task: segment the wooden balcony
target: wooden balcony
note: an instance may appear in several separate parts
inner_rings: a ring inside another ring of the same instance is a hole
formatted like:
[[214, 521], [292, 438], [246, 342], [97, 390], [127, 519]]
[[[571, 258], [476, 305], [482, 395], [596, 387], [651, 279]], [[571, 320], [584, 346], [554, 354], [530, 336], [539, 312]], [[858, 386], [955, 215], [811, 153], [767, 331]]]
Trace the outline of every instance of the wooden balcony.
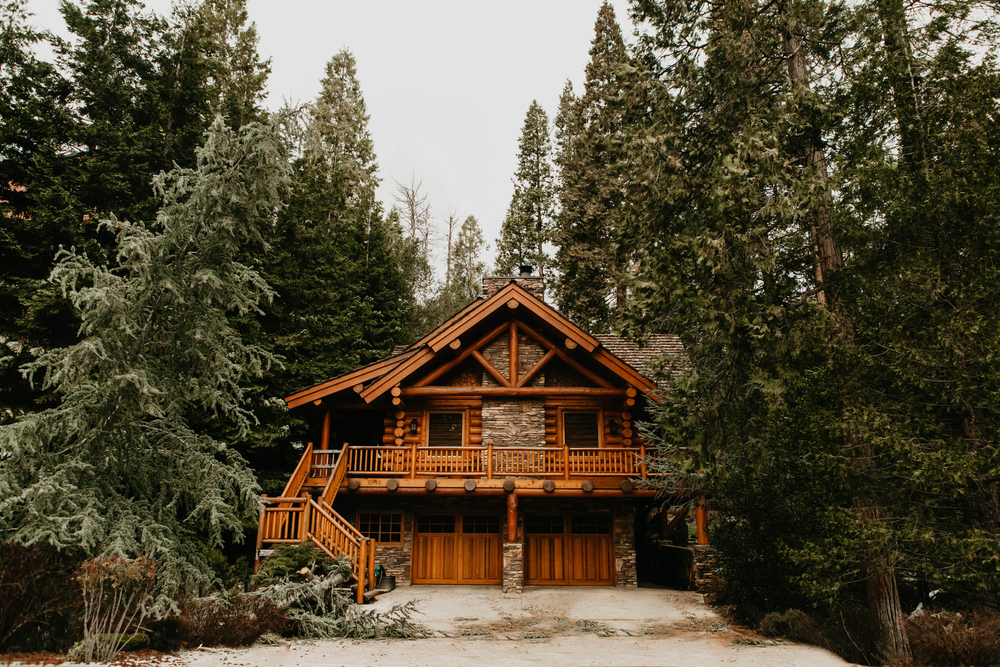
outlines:
[[[464, 478], [501, 479], [509, 477], [543, 478], [557, 480], [588, 479], [607, 477], [646, 479], [648, 473], [646, 448], [498, 447], [494, 446], [457, 448], [406, 446], [349, 446], [347, 462], [347, 477], [420, 478]], [[319, 478], [329, 474], [331, 453], [321, 450], [312, 454], [311, 478]]]

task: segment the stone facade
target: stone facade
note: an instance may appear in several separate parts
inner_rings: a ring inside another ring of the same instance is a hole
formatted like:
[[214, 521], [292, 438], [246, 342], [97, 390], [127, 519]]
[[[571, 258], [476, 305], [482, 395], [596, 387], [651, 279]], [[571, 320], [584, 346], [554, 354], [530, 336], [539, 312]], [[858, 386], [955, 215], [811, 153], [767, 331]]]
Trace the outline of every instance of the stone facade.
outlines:
[[483, 290], [485, 298], [489, 298], [512, 282], [514, 282], [520, 287], [540, 300], [544, 301], [544, 281], [542, 277], [538, 276], [521, 277], [519, 276], [488, 276], [483, 278]]
[[484, 399], [482, 409], [482, 446], [493, 445], [497, 446], [540, 447], [545, 444], [545, 399]]
[[511, 543], [505, 543], [503, 550], [503, 580], [502, 589], [504, 593], [513, 593], [520, 594], [523, 590], [524, 575], [523, 560], [523, 542]]
[[616, 579], [616, 585], [620, 587], [638, 587], [635, 541], [635, 524], [633, 511], [620, 511], [615, 514], [614, 525], [614, 540]]
[[696, 545], [691, 547], [694, 556], [692, 577], [695, 590], [701, 593], [716, 592], [720, 583], [717, 573], [717, 561], [713, 547], [706, 545]]

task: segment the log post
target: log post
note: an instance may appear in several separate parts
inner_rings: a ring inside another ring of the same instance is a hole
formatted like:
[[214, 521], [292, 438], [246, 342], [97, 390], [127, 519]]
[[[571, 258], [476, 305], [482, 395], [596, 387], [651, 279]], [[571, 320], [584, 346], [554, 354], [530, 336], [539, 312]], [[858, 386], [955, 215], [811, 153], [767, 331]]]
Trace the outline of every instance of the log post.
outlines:
[[321, 448], [324, 450], [329, 450], [329, 445], [331, 422], [331, 415], [330, 410], [326, 410], [323, 419], [321, 441]]
[[696, 511], [697, 544], [702, 545], [708, 545], [709, 541], [706, 529], [708, 514], [706, 507], [705, 497], [703, 496], [698, 499]]
[[302, 497], [304, 501], [303, 508], [301, 515], [301, 523], [299, 527], [299, 532], [298, 539], [300, 543], [306, 541], [310, 534], [309, 528], [310, 522], [310, 498], [308, 492], [303, 491], [300, 497]]
[[487, 479], [490, 480], [492, 479], [493, 462], [493, 444], [488, 444], [486, 452], [486, 459], [485, 463], [486, 467]]
[[375, 579], [374, 573], [375, 565], [376, 543], [374, 540], [368, 539], [369, 544], [368, 555], [368, 565], [367, 580], [372, 589], [374, 589]]
[[418, 445], [415, 441], [411, 446], [411, 451], [410, 478], [415, 479], [416, 475], [417, 463]]
[[513, 543], [517, 542], [517, 522], [518, 498], [515, 493], [510, 493], [507, 498], [507, 543]]
[[570, 479], [570, 458], [569, 454], [570, 450], [569, 446], [563, 445], [564, 471], [564, 477], [565, 481]]
[[645, 446], [641, 444], [640, 448], [641, 466], [641, 478], [646, 480], [647, 476], [646, 451]]
[[368, 543], [368, 539], [361, 539], [359, 546], [359, 557], [357, 565], [357, 604], [364, 604], [365, 583], [368, 557], [367, 553]]
[[509, 363], [508, 376], [510, 385], [514, 387], [518, 386], [518, 336], [516, 319], [510, 322], [509, 335]]
[[[266, 504], [262, 502], [260, 507], [259, 516], [255, 555], [254, 570], [255, 575], [259, 569], [260, 563], [260, 551], [262, 547], [263, 540], [263, 536], [265, 529], [264, 525]], [[267, 496], [262, 494], [262, 499], [266, 499]]]

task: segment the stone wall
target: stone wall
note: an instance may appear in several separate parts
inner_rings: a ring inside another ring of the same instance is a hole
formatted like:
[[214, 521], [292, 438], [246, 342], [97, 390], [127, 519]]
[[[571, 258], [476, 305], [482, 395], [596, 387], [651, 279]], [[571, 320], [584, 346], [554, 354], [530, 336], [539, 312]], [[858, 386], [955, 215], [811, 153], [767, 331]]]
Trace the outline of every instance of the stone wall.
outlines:
[[482, 410], [482, 445], [529, 447], [540, 447], [545, 445], [545, 398], [531, 399], [483, 399]]
[[695, 545], [691, 547], [694, 556], [692, 577], [695, 590], [701, 593], [711, 593], [717, 591], [720, 583], [717, 572], [717, 560], [713, 548], [708, 545]]
[[523, 590], [524, 575], [523, 560], [523, 542], [511, 543], [504, 542], [503, 551], [503, 580], [502, 589], [504, 593], [513, 593], [520, 594]]
[[616, 579], [616, 585], [620, 587], [638, 587], [635, 540], [634, 511], [620, 511], [615, 514], [614, 523], [614, 540]]

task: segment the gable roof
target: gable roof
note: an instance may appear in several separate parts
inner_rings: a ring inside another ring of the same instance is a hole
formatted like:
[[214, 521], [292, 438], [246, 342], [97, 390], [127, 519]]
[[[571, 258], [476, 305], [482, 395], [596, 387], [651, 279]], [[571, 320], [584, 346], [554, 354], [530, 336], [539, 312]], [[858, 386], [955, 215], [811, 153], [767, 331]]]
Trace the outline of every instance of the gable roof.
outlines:
[[523, 314], [541, 321], [546, 328], [564, 337], [568, 347], [578, 347], [587, 352], [592, 360], [603, 366], [629, 385], [650, 393], [657, 389], [652, 363], [657, 358], [665, 354], [683, 359], [683, 347], [678, 336], [663, 334], [650, 335], [642, 347], [613, 334], [589, 335], [554, 309], [512, 281], [488, 298], [474, 301], [412, 345], [401, 350], [397, 347], [392, 356], [296, 392], [285, 399], [290, 409], [352, 388], [366, 403], [371, 403], [434, 360], [438, 353], [456, 342], [461, 346], [461, 337], [475, 330], [492, 316], [506, 313]]

